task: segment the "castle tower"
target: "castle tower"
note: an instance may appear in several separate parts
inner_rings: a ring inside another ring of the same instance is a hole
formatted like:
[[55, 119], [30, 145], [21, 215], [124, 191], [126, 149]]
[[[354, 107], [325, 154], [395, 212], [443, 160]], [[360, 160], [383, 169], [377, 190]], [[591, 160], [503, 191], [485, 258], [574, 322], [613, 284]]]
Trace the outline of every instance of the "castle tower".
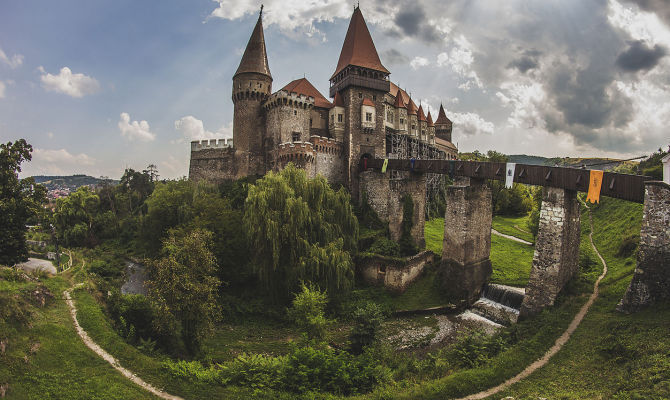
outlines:
[[384, 157], [386, 149], [385, 138], [385, 113], [384, 96], [390, 89], [388, 78], [390, 73], [382, 64], [360, 9], [356, 7], [351, 18], [336, 69], [330, 80], [330, 96], [334, 97], [338, 92], [341, 97], [345, 112], [344, 142], [346, 155], [345, 166], [346, 174], [345, 179], [354, 198], [358, 197], [358, 171], [360, 162], [363, 157], [379, 158]]
[[234, 104], [233, 133], [233, 142], [238, 162], [238, 176], [261, 175], [266, 172], [265, 131], [265, 116], [261, 104], [272, 92], [272, 78], [268, 63], [262, 23], [262, 6], [258, 19], [242, 57], [239, 67], [233, 77], [232, 99]]
[[441, 103], [440, 107], [437, 120], [435, 122], [435, 135], [439, 138], [451, 142], [452, 140], [452, 122], [447, 117], [444, 109]]

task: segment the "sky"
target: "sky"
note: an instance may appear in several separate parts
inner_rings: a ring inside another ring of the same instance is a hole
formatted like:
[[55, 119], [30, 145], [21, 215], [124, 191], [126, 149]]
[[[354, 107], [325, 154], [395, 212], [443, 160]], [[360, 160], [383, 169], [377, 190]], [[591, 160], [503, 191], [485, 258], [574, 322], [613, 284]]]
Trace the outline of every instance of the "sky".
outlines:
[[[462, 152], [495, 150], [508, 154], [529, 154], [545, 156], [592, 156], [626, 158], [647, 154], [670, 143], [670, 4], [665, 0], [362, 0], [360, 6], [384, 66], [392, 72], [390, 78], [436, 115], [441, 103], [454, 123], [453, 140]], [[127, 167], [141, 170], [155, 163], [162, 178], [187, 176], [191, 140], [232, 137], [231, 81], [258, 15], [260, 1], [201, 0], [183, 1], [60, 1], [8, 0], [0, 3], [0, 143], [25, 138], [34, 148], [32, 161], [23, 165], [22, 176], [82, 173], [119, 178]], [[335, 0], [264, 0], [263, 19], [274, 92], [292, 80], [305, 76], [327, 97], [330, 78], [335, 69], [354, 3]]]

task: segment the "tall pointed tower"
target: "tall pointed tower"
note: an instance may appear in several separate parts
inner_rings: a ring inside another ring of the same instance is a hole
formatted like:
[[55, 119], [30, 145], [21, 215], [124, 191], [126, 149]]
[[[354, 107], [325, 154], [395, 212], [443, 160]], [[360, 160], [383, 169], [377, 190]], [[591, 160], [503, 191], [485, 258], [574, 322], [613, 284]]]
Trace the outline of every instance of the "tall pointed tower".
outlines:
[[265, 126], [265, 115], [260, 104], [272, 93], [272, 78], [268, 63], [262, 23], [262, 5], [259, 17], [245, 50], [238, 68], [233, 77], [232, 99], [234, 104], [233, 133], [233, 142], [238, 162], [238, 176], [261, 175], [265, 173], [265, 153], [264, 148]]
[[351, 18], [336, 69], [330, 80], [330, 96], [334, 97], [339, 93], [345, 109], [344, 133], [346, 182], [353, 197], [358, 198], [358, 169], [362, 157], [381, 158], [386, 154], [384, 115], [384, 95], [389, 92], [390, 86], [388, 78], [390, 73], [382, 64], [361, 11], [356, 7]]

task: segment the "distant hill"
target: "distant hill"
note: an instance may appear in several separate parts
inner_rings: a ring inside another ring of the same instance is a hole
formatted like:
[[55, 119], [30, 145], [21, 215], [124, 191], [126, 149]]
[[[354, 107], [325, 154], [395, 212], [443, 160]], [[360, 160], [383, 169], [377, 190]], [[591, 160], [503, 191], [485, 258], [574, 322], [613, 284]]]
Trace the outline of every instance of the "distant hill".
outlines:
[[[44, 185], [48, 190], [63, 189], [75, 190], [81, 186], [93, 185], [96, 186], [102, 183], [103, 179], [93, 177], [88, 175], [78, 174], [80, 175], [60, 176], [47, 176], [39, 175], [33, 177], [37, 183]], [[111, 184], [118, 184], [119, 180], [109, 180]]]
[[573, 158], [567, 157], [563, 158], [559, 157], [550, 158], [538, 156], [527, 155], [509, 155], [510, 162], [525, 164], [536, 165], [553, 166], [574, 167], [578, 168], [585, 164], [588, 169], [608, 170], [612, 169], [623, 163], [632, 164], [630, 163], [636, 164], [636, 162], [624, 161], [616, 159], [602, 158]]

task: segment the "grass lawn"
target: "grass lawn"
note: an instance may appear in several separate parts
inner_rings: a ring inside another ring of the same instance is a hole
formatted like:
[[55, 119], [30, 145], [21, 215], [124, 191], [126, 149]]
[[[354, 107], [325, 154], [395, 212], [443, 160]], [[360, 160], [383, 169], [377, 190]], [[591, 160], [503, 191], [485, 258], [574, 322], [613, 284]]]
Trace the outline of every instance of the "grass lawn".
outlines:
[[535, 241], [527, 227], [527, 223], [529, 219], [528, 215], [519, 217], [501, 216], [497, 215], [493, 217], [492, 224], [493, 229], [494, 229], [501, 233], [517, 237], [532, 243]]
[[[491, 235], [491, 252], [490, 256], [493, 266], [493, 274], [491, 278], [491, 282], [514, 286], [526, 286], [529, 277], [534, 249], [532, 246], [527, 245], [495, 235]], [[424, 235], [426, 243], [426, 248], [438, 254], [442, 253], [442, 244], [444, 233], [444, 219], [434, 219], [426, 222]]]

